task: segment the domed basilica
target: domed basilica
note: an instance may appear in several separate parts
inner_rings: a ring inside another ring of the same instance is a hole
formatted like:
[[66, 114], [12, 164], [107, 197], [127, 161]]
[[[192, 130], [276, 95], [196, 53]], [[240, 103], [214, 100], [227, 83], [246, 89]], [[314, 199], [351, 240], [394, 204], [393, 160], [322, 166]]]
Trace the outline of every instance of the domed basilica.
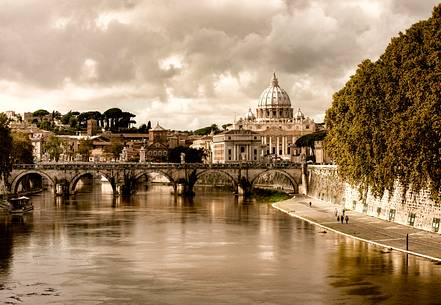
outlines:
[[262, 152], [263, 156], [293, 161], [300, 161], [300, 149], [295, 147], [295, 142], [299, 137], [316, 131], [316, 125], [312, 119], [305, 117], [299, 108], [295, 113], [289, 96], [285, 90], [279, 86], [278, 80], [274, 72], [269, 86], [261, 93], [255, 113], [254, 114], [250, 108], [244, 116], [235, 121], [229, 129], [250, 130], [259, 133], [262, 137]]

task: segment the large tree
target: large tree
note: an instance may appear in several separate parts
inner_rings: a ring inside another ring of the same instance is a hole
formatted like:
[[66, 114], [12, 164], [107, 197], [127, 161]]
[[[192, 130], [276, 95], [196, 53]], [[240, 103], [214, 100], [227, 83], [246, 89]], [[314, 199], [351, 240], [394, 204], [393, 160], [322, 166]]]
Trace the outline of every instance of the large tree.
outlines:
[[50, 155], [51, 160], [56, 160], [54, 161], [58, 162], [60, 156], [63, 152], [63, 147], [65, 144], [63, 140], [55, 136], [50, 136], [45, 142], [43, 146], [45, 151]]
[[397, 180], [407, 190], [419, 191], [423, 188], [429, 188], [434, 199], [439, 202], [441, 191], [441, 36], [441, 4], [434, 9], [431, 19], [416, 23], [408, 30], [392, 40], [382, 56], [375, 63], [368, 60], [363, 61], [356, 72], [341, 90], [334, 94], [332, 106], [328, 109], [325, 120], [329, 130], [327, 138], [327, 149], [339, 167], [339, 173], [348, 181], [355, 185], [361, 185], [366, 190], [369, 186], [375, 195], [380, 196], [387, 190], [392, 191]]
[[12, 169], [12, 164], [10, 156], [12, 148], [12, 138], [10, 130], [8, 126], [9, 120], [4, 113], [0, 113], [0, 177], [4, 182], [7, 181], [9, 174]]
[[15, 132], [11, 134], [13, 139], [12, 146], [13, 148], [11, 154], [12, 163], [28, 164], [32, 164], [34, 159], [33, 156], [33, 146], [28, 134], [24, 133], [15, 133]]

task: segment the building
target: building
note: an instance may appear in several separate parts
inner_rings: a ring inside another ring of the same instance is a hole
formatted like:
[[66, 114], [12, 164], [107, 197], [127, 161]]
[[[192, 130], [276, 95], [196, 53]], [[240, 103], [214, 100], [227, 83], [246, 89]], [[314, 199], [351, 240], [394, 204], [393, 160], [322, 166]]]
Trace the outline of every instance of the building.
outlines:
[[250, 108], [245, 115], [234, 122], [230, 128], [235, 130], [240, 129], [249, 130], [254, 132], [258, 132], [261, 136], [263, 148], [263, 157], [268, 161], [276, 159], [297, 162], [301, 162], [301, 150], [295, 146], [296, 140], [303, 135], [315, 132], [317, 128], [313, 120], [305, 116], [299, 108], [295, 113], [291, 103], [291, 101], [286, 91], [280, 87], [277, 77], [274, 73], [269, 86], [261, 93], [255, 113], [254, 114]]
[[211, 147], [212, 157], [212, 163], [219, 163], [248, 162], [257, 162], [261, 160], [262, 150], [262, 142], [261, 135], [257, 132], [241, 129], [235, 129], [233, 130], [229, 130], [213, 136]]

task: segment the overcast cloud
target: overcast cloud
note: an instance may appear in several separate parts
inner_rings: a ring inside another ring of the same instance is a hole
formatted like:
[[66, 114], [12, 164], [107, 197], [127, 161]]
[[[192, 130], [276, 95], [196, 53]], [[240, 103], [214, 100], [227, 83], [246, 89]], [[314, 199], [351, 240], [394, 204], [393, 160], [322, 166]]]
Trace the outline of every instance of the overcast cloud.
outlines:
[[332, 0], [320, 1], [298, 0], [241, 0], [1, 0], [0, 5], [0, 111], [13, 110], [20, 112], [40, 109], [57, 110], [64, 113], [70, 110], [86, 111], [93, 110], [103, 111], [114, 106], [135, 114], [138, 124], [159, 121], [164, 128], [184, 130], [194, 129], [215, 123], [224, 124], [245, 113], [249, 107], [255, 109], [260, 93], [268, 86], [273, 70], [278, 74], [279, 83], [290, 95], [293, 107], [300, 107], [306, 115], [321, 121], [335, 91], [342, 87], [364, 58], [377, 59], [392, 38], [419, 20], [428, 18], [438, 1], [426, 0]]

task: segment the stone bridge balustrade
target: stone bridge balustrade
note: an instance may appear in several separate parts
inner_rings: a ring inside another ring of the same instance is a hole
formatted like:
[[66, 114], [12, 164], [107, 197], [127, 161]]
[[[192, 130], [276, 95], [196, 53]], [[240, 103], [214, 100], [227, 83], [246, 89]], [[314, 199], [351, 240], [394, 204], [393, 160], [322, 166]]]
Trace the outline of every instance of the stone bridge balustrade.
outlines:
[[259, 163], [249, 162], [218, 164], [186, 163], [152, 163], [118, 162], [100, 163], [86, 162], [64, 163], [47, 162], [49, 163], [23, 164], [14, 165], [8, 183], [8, 189], [10, 193], [16, 193], [22, 178], [30, 174], [38, 174], [46, 179], [51, 185], [55, 195], [62, 195], [66, 196], [74, 194], [77, 182], [85, 175], [103, 175], [110, 183], [115, 195], [128, 195], [133, 192], [140, 177], [153, 172], [161, 174], [168, 178], [176, 194], [192, 194], [194, 185], [201, 176], [214, 172], [221, 173], [227, 176], [240, 194], [246, 195], [250, 193], [254, 183], [260, 175], [271, 171], [280, 173], [288, 178], [296, 192], [306, 189], [301, 183], [305, 183], [304, 174], [305, 168], [302, 164], [285, 162], [273, 163]]

